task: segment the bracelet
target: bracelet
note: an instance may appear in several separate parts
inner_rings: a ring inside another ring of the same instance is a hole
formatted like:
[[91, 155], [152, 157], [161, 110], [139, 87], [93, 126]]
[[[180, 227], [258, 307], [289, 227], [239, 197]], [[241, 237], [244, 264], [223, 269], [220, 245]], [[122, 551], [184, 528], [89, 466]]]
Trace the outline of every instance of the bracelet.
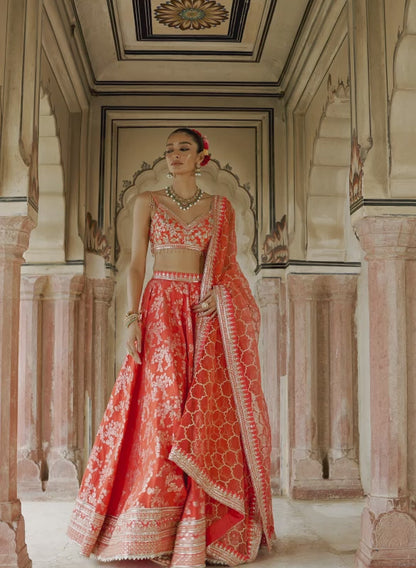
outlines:
[[142, 313], [141, 311], [137, 312], [130, 312], [132, 311], [125, 313], [125, 325], [127, 329], [132, 323], [136, 322], [140, 322], [142, 319]]

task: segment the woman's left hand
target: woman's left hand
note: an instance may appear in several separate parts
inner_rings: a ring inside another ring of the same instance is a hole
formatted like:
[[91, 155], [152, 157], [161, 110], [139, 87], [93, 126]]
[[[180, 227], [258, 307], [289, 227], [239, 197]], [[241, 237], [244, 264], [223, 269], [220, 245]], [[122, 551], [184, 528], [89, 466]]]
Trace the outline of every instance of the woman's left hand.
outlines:
[[192, 308], [196, 313], [202, 316], [211, 316], [215, 315], [217, 311], [216, 298], [216, 294], [213, 288], [201, 301]]

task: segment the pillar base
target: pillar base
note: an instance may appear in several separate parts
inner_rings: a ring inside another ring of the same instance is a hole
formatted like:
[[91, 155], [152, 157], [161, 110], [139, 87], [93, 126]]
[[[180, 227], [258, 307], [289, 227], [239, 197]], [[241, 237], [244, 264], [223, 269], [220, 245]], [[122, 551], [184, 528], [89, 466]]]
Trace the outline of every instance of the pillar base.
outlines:
[[370, 498], [362, 513], [361, 522], [361, 540], [357, 552], [355, 564], [355, 568], [416, 568], [416, 520], [407, 513], [406, 500], [382, 498]]
[[58, 497], [73, 498], [75, 499], [79, 490], [79, 481], [78, 470], [75, 464], [70, 459], [62, 457], [62, 458], [54, 460], [49, 467], [49, 478], [46, 487], [46, 492], [48, 496]]
[[31, 568], [32, 563], [28, 555], [27, 548], [25, 542], [25, 528], [24, 519], [21, 513], [20, 501], [16, 501], [12, 503], [0, 503], [1, 518], [0, 525], [0, 568]]
[[18, 460], [17, 469], [17, 475], [18, 493], [20, 497], [24, 496], [26, 497], [40, 495], [43, 493], [43, 488], [41, 476], [41, 469], [38, 463], [34, 460], [25, 457]]
[[312, 480], [293, 484], [291, 492], [291, 497], [295, 499], [305, 500], [349, 499], [363, 497], [363, 491], [360, 482], [355, 483], [351, 480], [339, 480], [322, 479], [318, 480]]
[[329, 479], [326, 481], [333, 485], [330, 489], [335, 497], [348, 498], [363, 497], [363, 492], [360, 476], [359, 465], [355, 459], [348, 457], [335, 458], [329, 455]]

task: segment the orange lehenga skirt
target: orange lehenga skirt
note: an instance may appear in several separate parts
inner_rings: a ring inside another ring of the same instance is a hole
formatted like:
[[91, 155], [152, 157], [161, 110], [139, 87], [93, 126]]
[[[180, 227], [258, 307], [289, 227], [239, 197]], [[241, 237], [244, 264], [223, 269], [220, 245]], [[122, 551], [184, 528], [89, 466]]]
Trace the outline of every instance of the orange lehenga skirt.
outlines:
[[[197, 317], [191, 308], [200, 298], [201, 276], [176, 273], [155, 273], [145, 290], [142, 302], [142, 363], [138, 365], [128, 355], [118, 376], [86, 469], [68, 531], [69, 536], [81, 545], [81, 553], [88, 556], [92, 553], [101, 561], [148, 558], [171, 567], [202, 567], [207, 562], [234, 565], [253, 560], [257, 553], [262, 536], [261, 523], [244, 452], [231, 384], [227, 373], [220, 373], [216, 382], [190, 390], [193, 375]], [[201, 413], [201, 400], [207, 400], [209, 420], [204, 422], [201, 439], [193, 441], [193, 446], [205, 453], [208, 447], [213, 455], [208, 455], [210, 476], [214, 481], [208, 494], [196, 480], [170, 458], [178, 431], [183, 425], [185, 405], [196, 410], [187, 413], [188, 426], [196, 426], [204, 419]], [[218, 368], [227, 369], [221, 335], [217, 333], [217, 345], [213, 346]], [[215, 494], [216, 480], [226, 486], [230, 496], [228, 500], [221, 493]], [[233, 506], [233, 495], [238, 506]]]

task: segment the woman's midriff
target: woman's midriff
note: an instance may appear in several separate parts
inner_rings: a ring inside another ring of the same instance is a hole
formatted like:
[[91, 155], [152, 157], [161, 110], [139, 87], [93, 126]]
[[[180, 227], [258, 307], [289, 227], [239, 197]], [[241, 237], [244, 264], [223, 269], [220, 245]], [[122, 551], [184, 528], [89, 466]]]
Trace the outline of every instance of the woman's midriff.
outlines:
[[153, 271], [171, 272], [169, 271], [196, 274], [202, 274], [204, 269], [205, 255], [200, 252], [188, 249], [182, 249], [178, 250], [172, 249], [162, 251], [158, 251], [155, 253]]

